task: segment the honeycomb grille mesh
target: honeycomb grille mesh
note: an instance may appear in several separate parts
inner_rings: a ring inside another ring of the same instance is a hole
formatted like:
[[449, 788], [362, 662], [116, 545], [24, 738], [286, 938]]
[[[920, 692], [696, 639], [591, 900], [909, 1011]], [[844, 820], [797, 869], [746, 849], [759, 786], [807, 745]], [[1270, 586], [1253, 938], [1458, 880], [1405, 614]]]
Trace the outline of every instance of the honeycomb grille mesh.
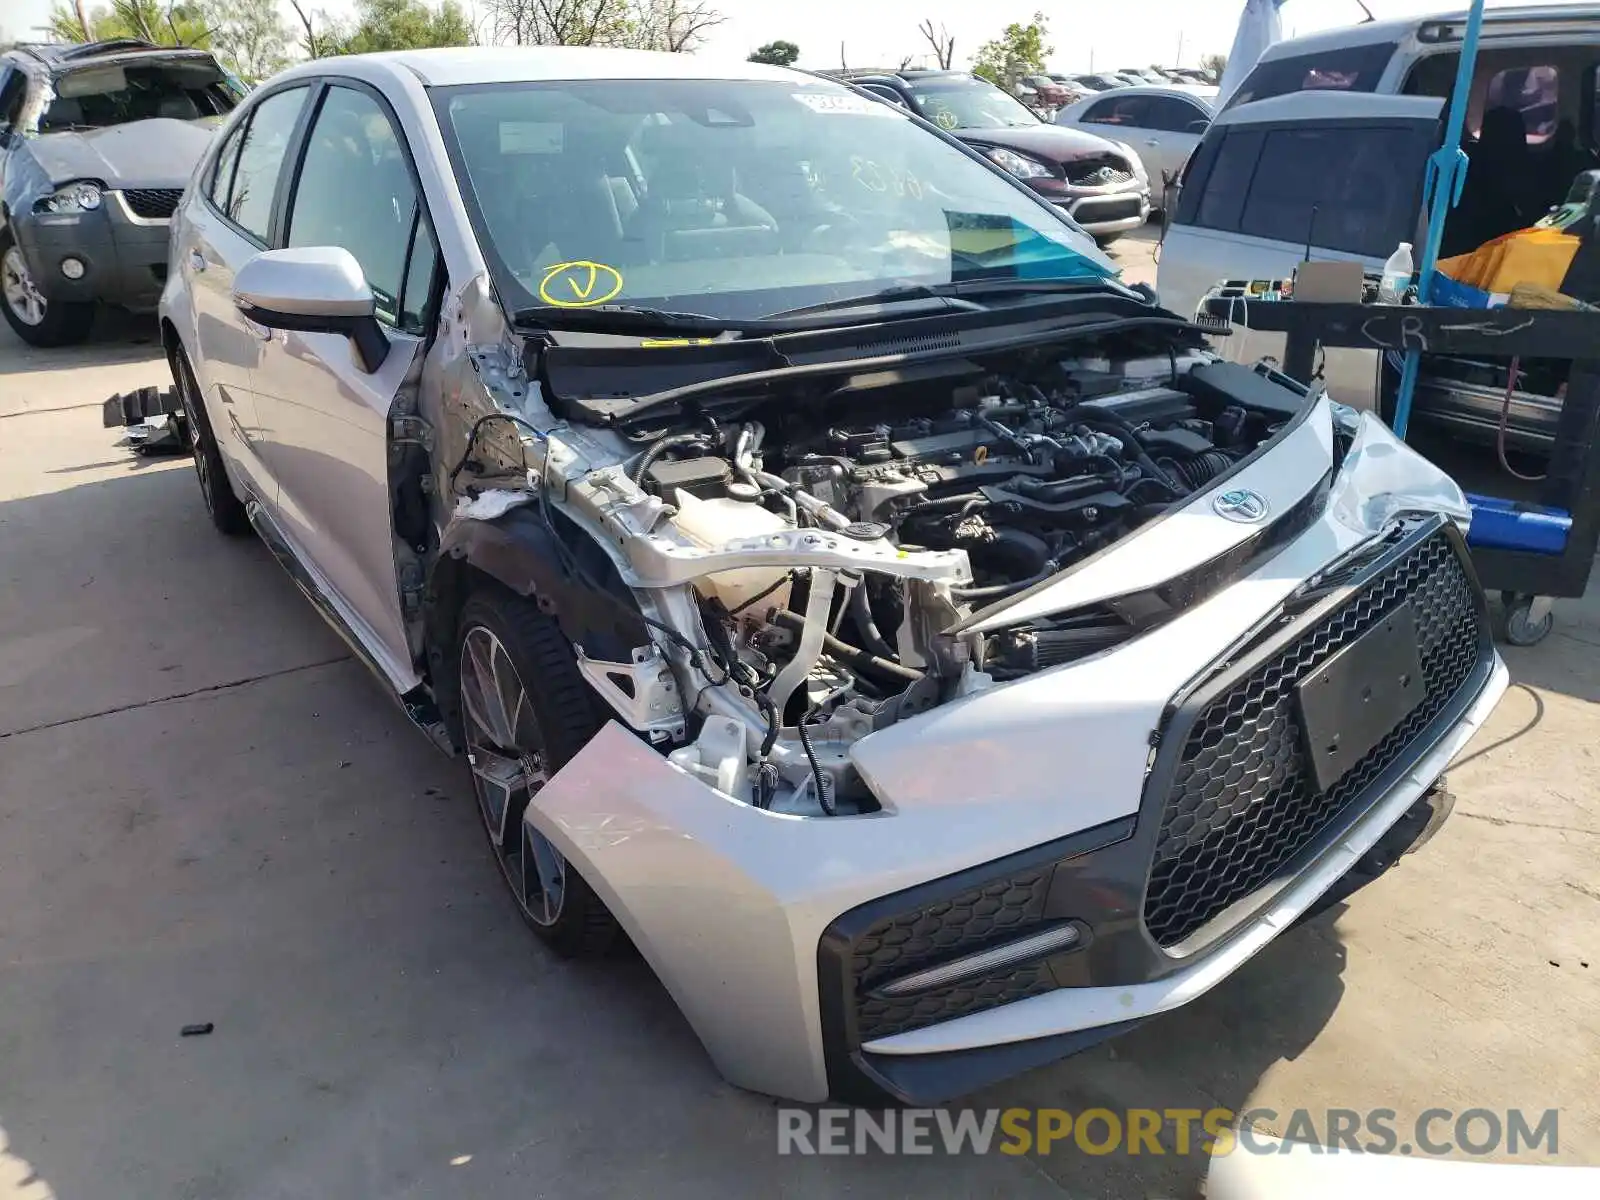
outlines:
[[[1178, 944], [1267, 881], [1339, 817], [1454, 699], [1480, 662], [1485, 642], [1473, 585], [1447, 537], [1437, 534], [1422, 542], [1315, 627], [1206, 705], [1192, 726], [1166, 796], [1144, 906], [1144, 922], [1153, 939], [1165, 948]], [[1294, 700], [1296, 682], [1408, 600], [1415, 615], [1425, 682], [1424, 699], [1331, 789], [1320, 793], [1305, 755]]]
[[907, 997], [871, 996], [871, 990], [890, 979], [1021, 937], [1042, 919], [1053, 867], [1047, 866], [976, 886], [950, 897], [877, 922], [855, 942], [850, 964], [857, 997], [858, 1036], [863, 1042], [990, 1008], [1055, 988], [1052, 977], [1041, 963], [1000, 970], [975, 979]]
[[173, 215], [182, 195], [182, 189], [129, 189], [123, 193], [129, 208], [135, 215], [148, 220], [168, 219]]

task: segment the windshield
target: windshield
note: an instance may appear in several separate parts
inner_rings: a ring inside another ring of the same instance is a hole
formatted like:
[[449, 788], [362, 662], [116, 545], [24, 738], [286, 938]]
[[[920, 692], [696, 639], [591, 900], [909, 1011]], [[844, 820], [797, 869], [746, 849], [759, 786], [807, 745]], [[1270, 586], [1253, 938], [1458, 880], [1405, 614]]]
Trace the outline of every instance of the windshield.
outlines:
[[92, 65], [64, 74], [53, 80], [54, 97], [39, 120], [39, 132], [46, 133], [72, 129], [99, 128], [159, 117], [188, 120], [221, 115], [231, 111], [243, 96], [243, 91], [211, 59], [197, 58], [180, 62], [109, 64]]
[[916, 83], [911, 89], [913, 100], [921, 116], [948, 130], [1006, 128], [1041, 124], [1039, 118], [1017, 99], [990, 83], [974, 78], [952, 78]]
[[742, 320], [901, 286], [933, 285], [973, 278], [1103, 278], [1116, 272], [1079, 227], [893, 108], [838, 86], [801, 81], [608, 80], [463, 86], [436, 90], [435, 101], [455, 172], [506, 309], [628, 305]]

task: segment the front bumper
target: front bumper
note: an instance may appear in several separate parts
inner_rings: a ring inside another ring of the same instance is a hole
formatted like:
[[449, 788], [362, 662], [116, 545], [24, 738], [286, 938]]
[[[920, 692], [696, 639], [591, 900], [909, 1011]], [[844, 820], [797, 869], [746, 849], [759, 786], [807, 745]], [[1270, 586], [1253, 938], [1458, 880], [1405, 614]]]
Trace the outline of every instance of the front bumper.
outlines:
[[[167, 276], [170, 222], [165, 218], [143, 218], [133, 211], [121, 191], [106, 191], [100, 209], [80, 214], [26, 213], [13, 219], [19, 244], [35, 282], [48, 301], [64, 303], [101, 301], [139, 310], [155, 308]], [[80, 261], [85, 269], [81, 279], [70, 280], [61, 272], [62, 263], [70, 258]]]
[[1084, 195], [1075, 199], [1057, 202], [1086, 232], [1098, 236], [1127, 232], [1144, 226], [1150, 218], [1152, 207], [1148, 189], [1138, 193]]
[[[1385, 438], [1357, 439], [1314, 522], [1235, 583], [1123, 647], [945, 705], [857, 741], [850, 756], [884, 806], [873, 816], [814, 821], [757, 810], [705, 787], [618, 726], [609, 726], [538, 794], [527, 814], [597, 890], [674, 996], [724, 1076], [743, 1087], [807, 1101], [890, 1095], [924, 1102], [949, 1096], [1076, 1050], [1192, 1000], [1231, 973], [1328, 894], [1406, 816], [1494, 707], [1508, 680], [1488, 640], [1482, 596], [1468, 573], [1451, 610], [1476, 649], [1446, 695], [1384, 760], [1241, 894], [1222, 896], [1201, 926], [1154, 938], [1147, 893], [1172, 781], [1167, 757], [1186, 744], [1185, 706], [1222, 695], [1235, 680], [1218, 665], [1283, 654], [1277, 640], [1337, 614], [1368, 575], [1299, 601], [1302, 586], [1359, 550], [1393, 547], [1373, 538], [1393, 526], [1399, 497], [1427, 490], [1433, 470]], [[1062, 953], [889, 1004], [883, 989], [907, 974], [1000, 946], [1036, 928], [1069, 921], [1084, 937]], [[1258, 468], [1281, 475], [1297, 458], [1287, 442]], [[1435, 520], [1418, 537], [1461, 539]], [[1322, 444], [1321, 414], [1300, 440]], [[1209, 525], [1175, 526], [1190, 541]]]

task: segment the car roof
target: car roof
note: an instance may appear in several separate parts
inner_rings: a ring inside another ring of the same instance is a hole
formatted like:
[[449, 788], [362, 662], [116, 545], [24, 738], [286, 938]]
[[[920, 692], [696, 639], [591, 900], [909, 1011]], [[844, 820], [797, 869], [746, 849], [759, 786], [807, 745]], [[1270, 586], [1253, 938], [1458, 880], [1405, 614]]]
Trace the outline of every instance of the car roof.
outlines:
[[[1216, 89], [1201, 89], [1178, 85], [1143, 85], [1115, 89], [1111, 94], [1118, 98], [1144, 95], [1180, 98], [1195, 102], [1204, 108], [1212, 108], [1216, 93]], [[1210, 95], [1203, 94], [1210, 90]]]
[[[1267, 48], [1258, 61], [1267, 62], [1319, 52], [1384, 43], [1396, 43], [1418, 34], [1427, 26], [1440, 23], [1465, 22], [1469, 14], [1461, 10], [1445, 10], [1426, 15], [1381, 20], [1318, 32], [1279, 42]], [[1543, 21], [1580, 22], [1600, 22], [1600, 4], [1575, 3], [1495, 9], [1486, 10], [1484, 32], [1489, 38], [1502, 30], [1509, 35], [1516, 27]]]
[[282, 77], [324, 74], [341, 63], [358, 61], [379, 71], [410, 72], [426, 86], [453, 86], [462, 84], [615, 79], [682, 79], [776, 81], [798, 84], [817, 77], [804, 72], [728, 58], [636, 50], [549, 46], [499, 47], [482, 46], [410, 50], [310, 60], [289, 69]]

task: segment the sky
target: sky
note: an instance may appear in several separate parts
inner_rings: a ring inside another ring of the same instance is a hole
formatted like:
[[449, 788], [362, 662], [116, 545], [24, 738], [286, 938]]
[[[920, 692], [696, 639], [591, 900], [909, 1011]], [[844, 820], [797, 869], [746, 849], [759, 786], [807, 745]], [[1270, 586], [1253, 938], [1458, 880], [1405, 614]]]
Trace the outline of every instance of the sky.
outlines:
[[[965, 67], [979, 44], [998, 35], [1008, 22], [1029, 20], [1036, 9], [1047, 16], [1054, 52], [1046, 66], [1054, 71], [1080, 71], [1160, 64], [1194, 66], [1202, 55], [1229, 51], [1244, 0], [968, 0], [743, 0], [712, 0], [728, 20], [714, 30], [702, 52], [742, 57], [761, 43], [782, 38], [801, 46], [800, 67], [819, 68], [840, 66], [841, 39], [847, 66], [897, 65], [906, 55], [928, 51], [916, 28], [928, 16], [956, 37], [956, 65]], [[1364, 14], [1355, 0], [1288, 0], [1282, 11], [1285, 36], [1359, 22]], [[0, 0], [0, 33], [9, 38], [36, 36], [34, 28], [46, 19], [53, 0]], [[1366, 0], [1379, 19], [1464, 8], [1467, 0]], [[312, 0], [312, 5], [336, 16], [352, 10], [354, 0]], [[464, 8], [485, 12], [484, 0], [461, 0]], [[286, 19], [294, 18], [287, 0], [279, 0]], [[1492, 7], [1503, 7], [1509, 0], [1490, 0]]]

